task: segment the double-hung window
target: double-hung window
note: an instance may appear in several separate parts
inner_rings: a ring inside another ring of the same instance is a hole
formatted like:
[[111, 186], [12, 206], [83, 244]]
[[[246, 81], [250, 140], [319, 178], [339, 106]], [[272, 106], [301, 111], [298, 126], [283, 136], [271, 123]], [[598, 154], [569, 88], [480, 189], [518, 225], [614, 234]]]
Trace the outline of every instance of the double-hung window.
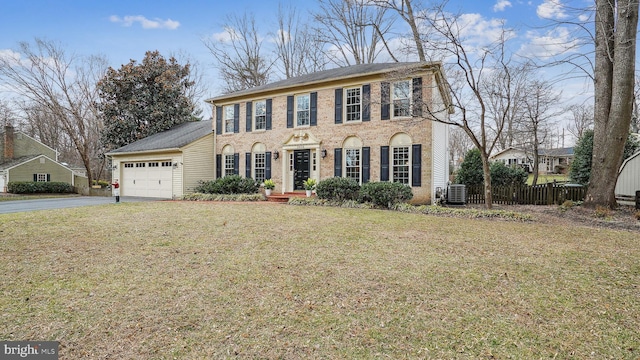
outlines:
[[361, 182], [361, 149], [345, 149], [345, 176], [354, 180], [359, 183]]
[[260, 183], [264, 182], [265, 178], [266, 162], [266, 154], [263, 152], [259, 153], [255, 153], [253, 154], [254, 158], [254, 176], [253, 176], [255, 181]]
[[45, 173], [38, 173], [36, 177], [38, 183], [39, 182], [47, 182], [47, 174]]
[[235, 110], [233, 105], [229, 105], [231, 106], [224, 106], [224, 116], [223, 120], [224, 126], [224, 133], [234, 133], [234, 124]]
[[225, 154], [224, 157], [224, 176], [227, 176], [234, 175], [234, 164], [235, 166], [234, 159], [234, 154]]
[[362, 107], [361, 90], [360, 86], [355, 88], [349, 88], [345, 90], [345, 118], [346, 122], [354, 122], [361, 121]]
[[266, 130], [266, 100], [262, 100], [254, 102], [254, 118], [255, 130]]
[[407, 117], [411, 115], [410, 109], [412, 92], [411, 89], [411, 83], [408, 79], [403, 81], [398, 81], [393, 83], [392, 90], [392, 111], [393, 117]]
[[392, 155], [393, 155], [392, 170], [392, 182], [398, 182], [404, 184], [410, 184], [410, 168], [411, 164], [410, 159], [410, 147], [394, 147]]
[[296, 126], [310, 126], [310, 94], [305, 94], [296, 96]]

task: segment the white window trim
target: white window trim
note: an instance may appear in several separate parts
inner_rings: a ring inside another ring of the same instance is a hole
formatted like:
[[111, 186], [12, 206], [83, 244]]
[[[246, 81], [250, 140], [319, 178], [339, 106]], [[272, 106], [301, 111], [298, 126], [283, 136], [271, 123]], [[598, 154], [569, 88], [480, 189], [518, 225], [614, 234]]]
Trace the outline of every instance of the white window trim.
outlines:
[[343, 165], [343, 176], [346, 178], [351, 178], [348, 176], [347, 167], [347, 152], [350, 150], [358, 150], [359, 154], [358, 155], [359, 159], [358, 172], [359, 170], [358, 182], [361, 186], [362, 184], [362, 166], [363, 168], [362, 159], [362, 148], [344, 148]]
[[[362, 122], [363, 98], [362, 86], [357, 86], [353, 87], [343, 88], [343, 115], [344, 123], [358, 123]], [[359, 115], [359, 120], [348, 120], [347, 111], [349, 105], [347, 104], [348, 98], [347, 91], [357, 89], [359, 90], [359, 97], [358, 95], [360, 108]]]
[[[253, 122], [252, 127], [253, 127], [252, 131], [265, 131], [267, 130], [266, 117], [266, 99], [262, 99], [264, 100], [258, 100], [254, 101], [252, 106], [253, 112]], [[265, 104], [265, 111], [264, 115], [265, 119], [264, 124], [264, 128], [260, 129], [257, 128], [257, 108], [256, 104], [262, 102]]]
[[[413, 107], [413, 99], [412, 82], [410, 78], [405, 80], [399, 80], [391, 83], [390, 88], [390, 117], [393, 119], [404, 119], [411, 118], [412, 111]], [[399, 83], [408, 83], [408, 97], [409, 103], [408, 114], [403, 116], [395, 116], [395, 105], [394, 101], [395, 87]]]
[[45, 173], [37, 173], [37, 182], [47, 182], [47, 174]]
[[260, 169], [262, 169], [263, 170], [265, 174], [265, 178], [260, 180], [260, 182], [263, 182], [266, 178], [266, 153], [264, 152], [256, 152], [252, 153], [252, 162], [251, 164], [252, 168], [251, 170], [252, 178], [257, 181], [256, 170], [259, 169], [256, 165], [257, 165], [257, 160], [256, 156], [259, 155], [264, 155], [264, 159], [263, 163], [264, 167]]
[[402, 183], [405, 185], [411, 186], [412, 176], [412, 145], [401, 145], [399, 146], [395, 146], [390, 148], [390, 155], [391, 159], [390, 170], [390, 178], [391, 182], [397, 182], [395, 178], [395, 170], [394, 172], [395, 163], [394, 150], [400, 148], [406, 148], [408, 153], [407, 163], [408, 169], [407, 183]]
[[[294, 105], [294, 127], [299, 128], [310, 127], [311, 119], [311, 98], [310, 93], [301, 93], [303, 94], [299, 94], [295, 95], [294, 100], [295, 98]], [[307, 122], [309, 123], [300, 125], [298, 119], [298, 101], [299, 97], [302, 97], [305, 96], [308, 98], [308, 106], [307, 111], [306, 109], [308, 115], [307, 120]]]
[[[227, 106], [223, 106], [223, 114], [222, 125], [223, 129], [222, 133], [225, 134], [230, 134], [235, 132], [233, 130], [234, 126], [234, 122], [236, 114], [235, 113], [235, 106], [233, 105], [225, 105]], [[232, 129], [231, 131], [227, 131], [227, 120], [230, 120], [232, 124]], [[232, 113], [231, 119], [227, 118], [227, 109], [230, 108], [232, 109], [231, 113]]]

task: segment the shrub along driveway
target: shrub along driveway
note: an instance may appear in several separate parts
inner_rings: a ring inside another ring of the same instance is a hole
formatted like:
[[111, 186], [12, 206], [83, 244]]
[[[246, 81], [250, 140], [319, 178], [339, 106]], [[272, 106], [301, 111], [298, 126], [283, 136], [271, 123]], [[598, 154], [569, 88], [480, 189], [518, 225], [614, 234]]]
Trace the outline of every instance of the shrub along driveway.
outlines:
[[387, 211], [285, 205], [268, 203], [158, 202], [120, 204], [0, 215], [0, 256], [2, 325], [0, 338], [7, 340], [60, 340], [60, 359], [124, 359], [263, 358], [268, 359], [329, 358], [333, 359], [372, 358], [519, 358], [640, 358], [640, 337], [637, 327], [640, 317], [640, 245], [634, 232], [580, 226], [428, 216]]

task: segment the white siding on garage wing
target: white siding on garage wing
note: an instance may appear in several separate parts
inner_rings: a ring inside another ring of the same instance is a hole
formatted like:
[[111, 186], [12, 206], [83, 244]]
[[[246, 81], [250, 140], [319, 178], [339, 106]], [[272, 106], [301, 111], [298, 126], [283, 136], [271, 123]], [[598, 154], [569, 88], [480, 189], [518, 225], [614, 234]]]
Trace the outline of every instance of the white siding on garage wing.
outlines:
[[180, 195], [193, 192], [195, 187], [199, 185], [199, 181], [207, 181], [215, 179], [215, 158], [214, 135], [210, 134], [190, 144], [182, 149], [183, 151], [184, 166], [181, 166], [183, 183], [180, 185], [184, 193]]
[[439, 122], [434, 121], [432, 124], [432, 131], [433, 137], [432, 142], [433, 146], [432, 151], [433, 173], [433, 178], [432, 182], [433, 186], [433, 192], [435, 195], [437, 187], [445, 189], [449, 180], [449, 161], [448, 157], [449, 153], [449, 125]]
[[640, 191], [640, 151], [629, 158], [622, 164], [615, 188], [615, 192], [616, 196], [620, 196], [629, 197], [627, 196], [635, 197], [636, 191]]

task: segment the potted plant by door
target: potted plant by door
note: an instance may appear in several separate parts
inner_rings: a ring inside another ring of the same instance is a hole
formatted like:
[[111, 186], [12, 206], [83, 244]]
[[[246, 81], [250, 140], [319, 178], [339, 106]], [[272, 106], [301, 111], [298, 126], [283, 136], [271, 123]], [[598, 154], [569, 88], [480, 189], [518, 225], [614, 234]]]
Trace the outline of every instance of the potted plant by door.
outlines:
[[312, 193], [316, 186], [316, 180], [311, 178], [306, 179], [308, 180], [303, 181], [303, 185], [305, 189], [307, 198], [308, 197], [310, 197]]
[[275, 187], [275, 184], [273, 180], [271, 179], [265, 179], [263, 185], [265, 190], [265, 194], [266, 196], [270, 196], [272, 191]]

